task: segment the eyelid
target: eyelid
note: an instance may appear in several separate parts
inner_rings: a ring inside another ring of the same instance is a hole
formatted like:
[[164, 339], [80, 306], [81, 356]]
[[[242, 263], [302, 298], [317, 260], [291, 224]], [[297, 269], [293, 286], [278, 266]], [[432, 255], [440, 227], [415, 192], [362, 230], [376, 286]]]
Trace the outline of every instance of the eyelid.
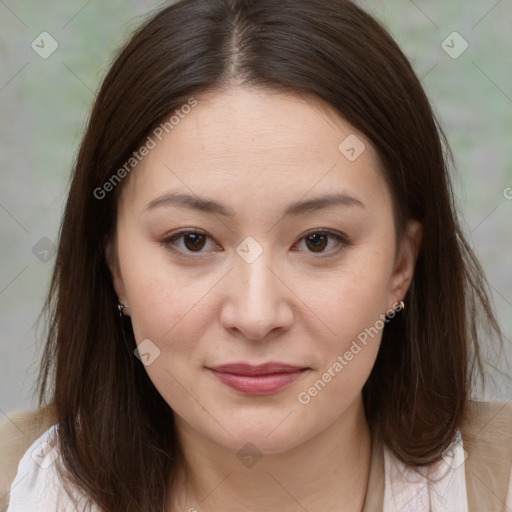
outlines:
[[199, 229], [194, 229], [188, 228], [174, 233], [164, 238], [160, 243], [163, 247], [171, 251], [181, 257], [188, 258], [199, 258], [207, 256], [207, 253], [201, 251], [197, 252], [191, 251], [184, 251], [180, 249], [173, 247], [172, 242], [187, 234], [197, 234], [204, 235], [208, 239], [213, 241], [218, 247], [218, 244], [205, 232]]

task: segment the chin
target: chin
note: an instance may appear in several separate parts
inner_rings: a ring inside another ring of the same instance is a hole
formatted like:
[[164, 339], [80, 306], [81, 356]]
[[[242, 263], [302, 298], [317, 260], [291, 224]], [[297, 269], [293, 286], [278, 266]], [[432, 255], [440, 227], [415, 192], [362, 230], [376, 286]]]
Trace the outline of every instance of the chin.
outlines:
[[293, 436], [292, 432], [286, 432], [286, 435], [280, 436], [269, 436], [265, 433], [259, 432], [253, 432], [249, 430], [235, 435], [234, 439], [229, 439], [229, 444], [225, 447], [236, 453], [237, 457], [242, 458], [246, 455], [254, 455], [258, 456], [280, 454], [292, 449], [300, 444], [300, 440]]
[[229, 434], [223, 431], [221, 437], [215, 436], [212, 440], [235, 452], [239, 457], [244, 451], [249, 452], [252, 450], [263, 455], [277, 454], [282, 453], [294, 448], [307, 440], [308, 436], [302, 430], [303, 427], [295, 422], [282, 421], [286, 414], [282, 414], [277, 418], [272, 416], [268, 418], [268, 421], [262, 421], [261, 417], [251, 425], [244, 423], [231, 422], [228, 429]]

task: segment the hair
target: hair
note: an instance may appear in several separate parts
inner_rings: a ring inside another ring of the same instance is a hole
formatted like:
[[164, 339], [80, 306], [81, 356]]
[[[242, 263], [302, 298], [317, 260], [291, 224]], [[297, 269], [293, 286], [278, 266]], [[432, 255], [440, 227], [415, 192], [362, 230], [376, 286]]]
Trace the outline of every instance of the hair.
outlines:
[[423, 223], [423, 236], [412, 282], [405, 298], [406, 310], [385, 326], [376, 363], [362, 390], [366, 416], [370, 427], [403, 462], [417, 467], [437, 461], [463, 423], [474, 379], [483, 369], [479, 346], [481, 322], [502, 341], [502, 334], [491, 304], [489, 284], [459, 225], [449, 171], [453, 157], [425, 93], [406, 56], [381, 24], [350, 0], [181, 0], [160, 10], [141, 25], [117, 55], [99, 89], [74, 166], [60, 232], [55, 265], [42, 313], [49, 315], [46, 340], [38, 382], [40, 407], [55, 405], [62, 459], [71, 479], [104, 511], [160, 511], [185, 462], [174, 429], [173, 413], [150, 380], [142, 364], [133, 354], [136, 344], [129, 316], [120, 319], [105, 247], [115, 238], [118, 198], [128, 178], [99, 200], [93, 192], [110, 179], [132, 156], [162, 119], [202, 92], [222, 92], [233, 86], [261, 87], [270, 91], [303, 95], [323, 102], [368, 138], [378, 152], [382, 170], [392, 196], [397, 240], [403, 238], [406, 219], [417, 219]]

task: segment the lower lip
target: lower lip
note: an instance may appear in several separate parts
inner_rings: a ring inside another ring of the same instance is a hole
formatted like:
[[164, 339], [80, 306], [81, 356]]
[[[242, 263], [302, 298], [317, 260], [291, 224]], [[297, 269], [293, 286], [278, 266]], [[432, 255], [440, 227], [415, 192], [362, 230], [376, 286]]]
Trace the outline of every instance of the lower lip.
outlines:
[[278, 373], [262, 375], [238, 375], [212, 370], [213, 373], [221, 382], [235, 390], [246, 394], [255, 395], [260, 395], [274, 393], [284, 388], [300, 376], [306, 370], [298, 370], [294, 372]]

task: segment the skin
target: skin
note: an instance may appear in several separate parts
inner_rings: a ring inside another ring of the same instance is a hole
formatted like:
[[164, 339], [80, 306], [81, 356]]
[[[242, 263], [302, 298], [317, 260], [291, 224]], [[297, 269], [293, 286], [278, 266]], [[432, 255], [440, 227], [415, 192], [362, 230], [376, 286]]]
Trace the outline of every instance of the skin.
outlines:
[[[381, 331], [307, 404], [299, 403], [298, 394], [308, 390], [350, 347], [359, 334], [371, 326], [405, 296], [411, 282], [421, 240], [421, 224], [410, 219], [397, 255], [391, 198], [380, 169], [378, 155], [368, 140], [327, 106], [311, 98], [235, 86], [231, 90], [197, 96], [198, 104], [150, 152], [128, 178], [119, 200], [116, 240], [107, 252], [117, 294], [131, 319], [137, 344], [148, 338], [161, 352], [145, 369], [155, 386], [175, 413], [178, 434], [192, 476], [182, 485], [183, 495], [170, 497], [169, 510], [255, 511], [282, 510], [360, 511], [363, 506], [370, 462], [371, 438], [362, 403], [361, 390], [373, 367], [380, 343]], [[254, 364], [276, 361], [310, 368], [289, 386], [269, 395], [246, 395], [223, 384], [205, 367], [242, 361]], [[143, 211], [150, 202], [170, 190], [215, 199], [235, 211], [234, 218], [172, 206]], [[358, 198], [365, 207], [335, 206], [288, 218], [283, 216], [286, 205], [328, 192], [345, 192]], [[345, 235], [350, 243], [343, 245], [332, 237], [317, 251], [304, 237], [322, 228]], [[367, 147], [357, 159], [351, 162], [337, 148], [349, 134], [355, 134]], [[256, 240], [263, 252], [249, 264], [235, 250], [248, 235]], [[202, 246], [184, 236], [165, 246], [160, 242], [183, 228], [207, 234]], [[263, 456], [251, 468], [244, 465], [236, 455], [250, 441]]]

